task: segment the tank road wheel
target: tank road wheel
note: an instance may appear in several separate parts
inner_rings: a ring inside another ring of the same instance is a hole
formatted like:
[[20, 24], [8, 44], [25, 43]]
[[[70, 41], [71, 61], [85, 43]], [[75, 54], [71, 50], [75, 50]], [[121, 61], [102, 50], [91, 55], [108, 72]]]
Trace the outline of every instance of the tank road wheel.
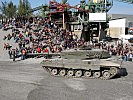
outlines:
[[109, 71], [105, 71], [102, 73], [104, 78], [107, 79], [109, 79], [111, 75]]
[[110, 68], [110, 73], [114, 75], [117, 74], [117, 68], [113, 67]]
[[87, 77], [91, 77], [92, 73], [91, 75], [91, 71], [85, 71], [84, 76]]
[[70, 77], [74, 75], [74, 71], [72, 70], [68, 70], [67, 74], [69, 78]]
[[82, 75], [82, 71], [81, 70], [77, 70], [75, 74], [76, 77], [81, 77]]
[[51, 72], [52, 75], [57, 75], [58, 71], [56, 68], [54, 69], [52, 69]]
[[94, 72], [93, 76], [96, 78], [99, 78], [101, 75], [101, 73], [97, 71], [98, 72]]
[[65, 76], [66, 74], [66, 70], [65, 69], [61, 69], [59, 73], [60, 76]]

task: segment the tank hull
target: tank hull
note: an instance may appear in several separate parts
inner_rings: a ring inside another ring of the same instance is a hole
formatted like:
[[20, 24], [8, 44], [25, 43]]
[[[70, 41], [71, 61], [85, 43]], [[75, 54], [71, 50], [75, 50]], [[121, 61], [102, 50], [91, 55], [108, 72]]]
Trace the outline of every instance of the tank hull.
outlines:
[[106, 79], [110, 79], [117, 75], [118, 74], [120, 69], [120, 65], [112, 62], [110, 61], [98, 59], [88, 60], [71, 59], [53, 59], [49, 60], [47, 59], [43, 61], [41, 62], [43, 63], [41, 63], [44, 69], [46, 69], [50, 74], [54, 76], [71, 77], [85, 78], [89, 78]]

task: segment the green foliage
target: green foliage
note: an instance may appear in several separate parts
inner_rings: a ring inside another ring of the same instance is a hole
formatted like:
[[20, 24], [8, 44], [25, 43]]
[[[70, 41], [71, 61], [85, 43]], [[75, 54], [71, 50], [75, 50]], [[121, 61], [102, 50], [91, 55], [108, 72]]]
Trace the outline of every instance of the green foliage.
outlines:
[[[25, 5], [25, 10], [26, 12], [32, 9], [30, 3], [29, 4], [28, 0], [26, 0]], [[33, 14], [31, 13], [27, 13], [27, 16], [31, 16]]]
[[111, 16], [109, 15], [107, 15], [107, 21], [110, 21], [111, 20]]
[[68, 0], [62, 0], [62, 4], [66, 4]]
[[18, 10], [18, 15], [21, 16], [25, 15], [26, 14], [25, 11], [25, 6], [22, 1], [22, 0], [19, 1]]
[[0, 9], [2, 13], [2, 14], [7, 15], [8, 11], [7, 12], [7, 7], [8, 3], [6, 1], [2, 2], [4, 1], [1, 2], [2, 6], [1, 4]]
[[[62, 0], [62, 4], [69, 4], [67, 2], [69, 1], [67, 0]], [[64, 7], [64, 11], [67, 11], [69, 9], [66, 7]]]
[[28, 17], [29, 15], [30, 17], [31, 13], [27, 13], [28, 10], [31, 10], [31, 7], [29, 2], [27, 1], [29, 0], [27, 0], [24, 2], [22, 2], [22, 0], [19, 1], [18, 10], [18, 15], [21, 16], [26, 16], [26, 13]]
[[1, 2], [2, 4], [0, 7], [0, 9], [2, 13], [2, 15], [6, 16], [8, 18], [13, 18], [15, 16], [16, 12], [16, 7], [11, 0], [8, 4], [5, 0], [5, 2]]
[[17, 8], [16, 10], [16, 5], [14, 5], [12, 1], [10, 1], [7, 7], [8, 15], [7, 13], [8, 18], [11, 18], [15, 16], [16, 12]]

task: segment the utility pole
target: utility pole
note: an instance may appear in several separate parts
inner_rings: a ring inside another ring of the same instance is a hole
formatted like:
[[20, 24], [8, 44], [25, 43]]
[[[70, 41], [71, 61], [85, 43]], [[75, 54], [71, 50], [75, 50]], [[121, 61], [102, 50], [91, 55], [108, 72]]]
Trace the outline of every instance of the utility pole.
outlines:
[[65, 15], [64, 17], [64, 11], [63, 13], [63, 29], [65, 29], [65, 17], [64, 19]]

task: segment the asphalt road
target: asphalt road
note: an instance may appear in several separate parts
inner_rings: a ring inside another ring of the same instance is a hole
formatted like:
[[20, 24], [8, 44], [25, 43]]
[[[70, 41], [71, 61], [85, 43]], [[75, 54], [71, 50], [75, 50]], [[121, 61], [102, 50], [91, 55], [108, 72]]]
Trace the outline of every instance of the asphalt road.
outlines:
[[13, 62], [11, 61], [0, 61], [0, 100], [133, 100], [133, 69], [132, 62], [123, 62], [122, 67], [126, 67], [128, 74], [129, 75], [119, 78], [117, 78], [109, 80], [89, 79], [73, 78], [67, 78], [50, 76], [40, 65], [39, 62], [40, 64], [41, 59], [27, 59], [29, 60]]

